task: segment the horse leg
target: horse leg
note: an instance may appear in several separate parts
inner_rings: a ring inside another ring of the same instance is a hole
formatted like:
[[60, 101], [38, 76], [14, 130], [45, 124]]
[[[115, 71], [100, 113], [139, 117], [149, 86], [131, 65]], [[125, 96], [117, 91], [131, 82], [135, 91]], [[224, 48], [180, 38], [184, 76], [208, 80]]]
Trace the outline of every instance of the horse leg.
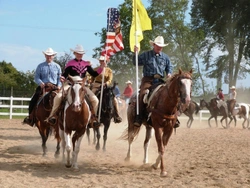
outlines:
[[170, 127], [164, 127], [163, 137], [162, 141], [163, 139], [163, 145], [161, 159], [161, 172], [160, 176], [163, 177], [164, 177], [168, 174], [167, 173], [165, 169], [164, 160], [164, 150], [167, 145], [169, 140], [171, 136], [173, 131], [173, 127], [169, 126]]
[[243, 129], [247, 129], [246, 128], [244, 125], [246, 121], [246, 117], [244, 115], [243, 119], [244, 117], [244, 120], [242, 124]]
[[79, 138], [76, 133], [75, 133], [72, 139], [73, 150], [72, 155], [72, 169], [73, 167], [74, 171], [78, 171], [79, 170], [77, 162], [78, 158], [78, 156], [80, 149], [81, 142], [84, 134], [84, 132]]
[[66, 158], [66, 162], [65, 166], [68, 168], [69, 168], [73, 165], [71, 165], [70, 156], [72, 146], [71, 145], [71, 135], [64, 132], [65, 142], [66, 142], [65, 145], [65, 149], [67, 153]]
[[64, 131], [60, 129], [59, 128], [59, 133], [61, 140], [62, 154], [62, 162], [65, 162], [65, 150], [66, 144], [64, 136]]
[[150, 141], [152, 137], [154, 132], [153, 131], [152, 127], [151, 126], [149, 127], [150, 126], [146, 127], [146, 134], [144, 142], [144, 158], [143, 162], [144, 164], [148, 163], [148, 150], [150, 143]]
[[100, 129], [101, 128], [97, 127], [93, 129], [95, 129], [96, 138], [97, 140], [95, 148], [96, 150], [100, 150], [100, 140], [101, 134], [100, 133]]
[[107, 135], [110, 125], [110, 121], [105, 123], [104, 124], [104, 128], [103, 143], [103, 149], [102, 147], [103, 151], [106, 151], [106, 145], [107, 139]]
[[[210, 118], [209, 116], [208, 123], [208, 124], [211, 129], [211, 125], [210, 121], [213, 117], [212, 115]], [[216, 123], [217, 125], [217, 119], [215, 117]]]
[[167, 173], [164, 168], [163, 159], [164, 152], [164, 148], [162, 136], [162, 128], [156, 127], [158, 128], [154, 127], [155, 133], [155, 137], [158, 147], [158, 156], [155, 163], [152, 166], [153, 169], [157, 169], [160, 163], [161, 163], [161, 174], [159, 175], [163, 176], [166, 176], [167, 174]]
[[97, 140], [96, 136], [97, 138], [96, 133], [97, 132], [95, 128], [93, 128], [93, 136], [94, 134], [93, 141], [93, 145], [95, 145], [97, 141]]
[[42, 140], [42, 146], [43, 152], [43, 156], [46, 156], [47, 152], [47, 148], [46, 144], [49, 134], [47, 130], [48, 129], [43, 129], [39, 128], [39, 132], [41, 136]]
[[188, 128], [191, 128], [192, 123], [194, 119], [192, 116], [191, 116], [189, 120], [190, 120], [189, 123]]
[[59, 133], [59, 127], [56, 127], [56, 132], [55, 137], [57, 140], [56, 153], [55, 151], [54, 157], [57, 158], [59, 157], [60, 153], [60, 147], [61, 139]]
[[187, 122], [187, 128], [191, 128], [189, 126], [190, 118], [190, 116]]
[[90, 145], [90, 128], [87, 126], [86, 132], [88, 141], [88, 145]]
[[[226, 126], [223, 125], [223, 121], [225, 118], [224, 115], [220, 121], [221, 122], [221, 125], [223, 128], [225, 128], [225, 129], [228, 128], [227, 122], [226, 122]], [[227, 121], [227, 120], [226, 121]]]
[[132, 156], [132, 144], [135, 138], [139, 132], [140, 131], [140, 127], [137, 127], [133, 125], [133, 121], [131, 121], [130, 123], [129, 121], [128, 134], [128, 148], [127, 155], [125, 159], [125, 161], [130, 161], [130, 160]]

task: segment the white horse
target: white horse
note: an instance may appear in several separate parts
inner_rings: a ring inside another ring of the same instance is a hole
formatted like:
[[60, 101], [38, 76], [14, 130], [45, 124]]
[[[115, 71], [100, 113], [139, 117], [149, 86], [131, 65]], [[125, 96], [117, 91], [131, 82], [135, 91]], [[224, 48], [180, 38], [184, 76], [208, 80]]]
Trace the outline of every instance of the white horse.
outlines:
[[[67, 92], [66, 100], [64, 109], [63, 118], [63, 122], [60, 126], [60, 134], [62, 141], [61, 143], [63, 151], [63, 159], [65, 159], [64, 153], [66, 149], [67, 154], [65, 166], [69, 168], [71, 167], [75, 170], [79, 170], [77, 163], [78, 154], [80, 150], [80, 145], [90, 119], [91, 113], [88, 105], [85, 99], [86, 89], [84, 86], [85, 81], [78, 76], [69, 76], [69, 80], [70, 86]], [[70, 159], [71, 150], [72, 151], [72, 162]], [[71, 137], [72, 132], [74, 132], [73, 136]], [[73, 145], [73, 152], [72, 150]]]

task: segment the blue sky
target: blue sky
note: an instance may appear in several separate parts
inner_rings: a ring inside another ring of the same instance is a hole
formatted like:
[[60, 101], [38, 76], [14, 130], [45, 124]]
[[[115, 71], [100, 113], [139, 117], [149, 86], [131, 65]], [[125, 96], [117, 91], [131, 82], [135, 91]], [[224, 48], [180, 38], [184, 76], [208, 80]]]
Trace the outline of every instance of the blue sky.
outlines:
[[[70, 48], [74, 48], [78, 44], [82, 44], [86, 52], [84, 56], [84, 60], [90, 60], [94, 65], [99, 63], [96, 59], [92, 59], [93, 49], [100, 45], [100, 38], [94, 35], [95, 32], [100, 32], [103, 27], [106, 27], [107, 23], [107, 12], [108, 8], [116, 8], [125, 0], [93, 0], [89, 1], [79, 0], [62, 0], [58, 1], [48, 0], [0, 0], [0, 61], [4, 60], [8, 63], [11, 62], [14, 67], [19, 71], [25, 72], [29, 70], [34, 70], [38, 64], [45, 60], [42, 51], [50, 47], [57, 51], [59, 56], [64, 54], [65, 52], [70, 53]], [[142, 0], [144, 4], [147, 0]]]

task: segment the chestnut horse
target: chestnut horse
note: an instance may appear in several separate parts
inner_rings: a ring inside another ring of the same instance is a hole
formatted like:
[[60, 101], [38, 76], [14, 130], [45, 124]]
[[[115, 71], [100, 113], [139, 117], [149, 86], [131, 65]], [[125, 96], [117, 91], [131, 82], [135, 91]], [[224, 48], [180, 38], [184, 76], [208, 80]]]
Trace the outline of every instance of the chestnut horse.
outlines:
[[[101, 99], [100, 101], [101, 94], [100, 89], [97, 93], [97, 96], [100, 102], [101, 101], [102, 101], [101, 109], [100, 122], [101, 123], [104, 125], [103, 145], [102, 149], [104, 150], [102, 151], [106, 151], [106, 147], [108, 131], [111, 123], [111, 121], [114, 115], [114, 103], [113, 105], [115, 94], [114, 96], [113, 90], [115, 86], [114, 84], [112, 87], [108, 86], [105, 86], [103, 89], [102, 100]], [[100, 149], [100, 140], [101, 136], [100, 132], [100, 128], [99, 126], [97, 127], [94, 126], [93, 128], [94, 136], [93, 144], [96, 144], [95, 148], [98, 150]], [[86, 131], [88, 138], [88, 142], [90, 145], [90, 127], [88, 126]], [[98, 114], [100, 109], [98, 107]]]
[[[244, 103], [240, 103], [236, 104], [236, 100], [234, 99], [232, 100], [227, 100], [228, 110], [230, 112], [229, 119], [230, 117], [229, 125], [234, 119], [234, 124], [236, 128], [236, 122], [237, 122], [236, 117], [238, 114], [239, 118], [243, 118], [244, 119], [242, 125], [243, 129], [248, 128], [249, 126], [249, 105]], [[247, 122], [247, 126], [245, 126], [245, 122]]]
[[[85, 80], [78, 76], [70, 76], [70, 74], [68, 78], [69, 80], [70, 86], [67, 92], [63, 116], [63, 122], [60, 126], [60, 135], [62, 139], [63, 158], [64, 160], [64, 155], [65, 149], [67, 153], [65, 166], [68, 168], [72, 167], [74, 170], [78, 170], [77, 160], [80, 149], [81, 142], [85, 132], [91, 116], [91, 112], [90, 111], [89, 106], [85, 99], [86, 91], [84, 84], [85, 84]], [[70, 160], [72, 147], [73, 145], [72, 157], [72, 161]], [[71, 139], [72, 132], [74, 133]]]
[[48, 123], [44, 121], [49, 115], [52, 109], [53, 101], [53, 100], [55, 96], [58, 91], [56, 86], [51, 83], [46, 83], [44, 88], [43, 93], [39, 99], [37, 104], [32, 113], [34, 114], [35, 118], [35, 124], [38, 129], [42, 139], [42, 144], [43, 154], [45, 157], [47, 150], [46, 142], [50, 134], [54, 133], [57, 143], [55, 155], [55, 157], [58, 157], [60, 153], [60, 142], [61, 140], [59, 134], [59, 129], [58, 125], [52, 126]]
[[[180, 102], [184, 106], [189, 104], [191, 100], [190, 96], [191, 92], [192, 78], [192, 70], [189, 72], [184, 72], [180, 69], [178, 73], [173, 75], [165, 84], [160, 85], [158, 90], [154, 92], [153, 96], [149, 98], [150, 100], [147, 105], [147, 109], [151, 120], [145, 119], [144, 118], [143, 123], [146, 127], [146, 136], [144, 142], [144, 157], [143, 164], [148, 163], [148, 149], [149, 145], [153, 132], [152, 128], [154, 128], [155, 136], [156, 141], [158, 146], [158, 156], [155, 162], [152, 166], [153, 169], [157, 169], [160, 163], [161, 174], [160, 175], [164, 177], [168, 174], [165, 169], [164, 158], [164, 152], [165, 148], [168, 143], [169, 139], [172, 134], [177, 117], [177, 113]], [[129, 145], [127, 154], [126, 161], [129, 161], [132, 155], [132, 143], [139, 133], [140, 127], [134, 126], [134, 123], [136, 111], [136, 93], [131, 97], [127, 112], [128, 127], [122, 134], [121, 138], [127, 140]]]
[[[222, 116], [221, 120], [220, 121], [223, 128], [229, 128], [228, 121], [227, 122], [228, 113], [227, 104], [224, 102], [222, 102], [222, 104], [218, 109], [218, 100], [217, 98], [213, 98], [209, 101], [211, 102], [207, 102], [203, 99], [200, 100], [200, 108], [202, 109], [206, 107], [209, 111], [211, 115], [208, 120], [209, 127], [211, 127], [210, 119], [214, 118], [216, 123], [216, 127], [218, 127], [217, 116]], [[227, 121], [226, 122], [226, 126], [223, 125], [223, 120]]]

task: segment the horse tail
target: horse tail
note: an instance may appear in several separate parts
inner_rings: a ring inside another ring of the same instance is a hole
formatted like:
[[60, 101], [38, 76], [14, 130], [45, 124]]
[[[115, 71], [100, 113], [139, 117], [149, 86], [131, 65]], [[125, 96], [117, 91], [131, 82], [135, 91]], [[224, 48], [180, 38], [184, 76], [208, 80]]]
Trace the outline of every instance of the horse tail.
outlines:
[[194, 101], [195, 105], [195, 111], [196, 109], [195, 114], [197, 115], [200, 110], [200, 106], [195, 102]]
[[123, 140], [128, 141], [131, 139], [136, 140], [137, 136], [138, 137], [140, 130], [140, 128], [135, 128], [127, 127], [123, 132], [121, 136], [120, 135], [119, 140]]

